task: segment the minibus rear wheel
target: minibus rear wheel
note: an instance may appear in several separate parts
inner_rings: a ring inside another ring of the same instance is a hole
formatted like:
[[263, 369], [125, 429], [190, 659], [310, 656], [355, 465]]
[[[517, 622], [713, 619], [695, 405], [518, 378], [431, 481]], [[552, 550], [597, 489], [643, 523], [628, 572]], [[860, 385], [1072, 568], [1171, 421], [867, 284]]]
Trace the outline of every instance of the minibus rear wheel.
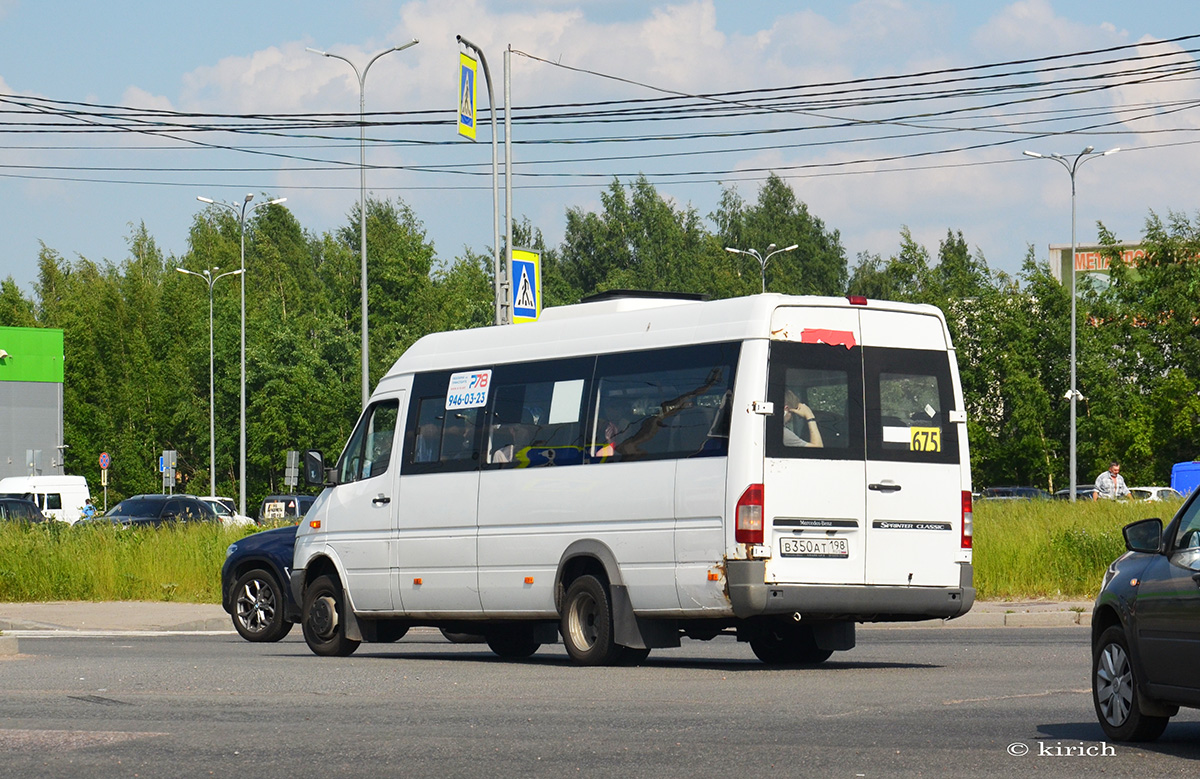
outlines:
[[594, 666], [617, 664], [621, 658], [624, 648], [615, 643], [611, 600], [604, 584], [593, 575], [583, 575], [573, 581], [568, 588], [564, 600], [560, 628], [568, 654], [577, 663]]
[[308, 587], [305, 595], [302, 613], [302, 628], [305, 639], [312, 652], [320, 656], [349, 657], [361, 643], [346, 636], [345, 603], [343, 591], [339, 581], [333, 577], [324, 575], [315, 579]]
[[818, 647], [812, 630], [809, 626], [798, 624], [788, 619], [778, 619], [759, 626], [751, 635], [749, 642], [754, 653], [761, 661], [769, 665], [814, 665], [824, 662], [833, 654], [832, 650], [825, 650]]

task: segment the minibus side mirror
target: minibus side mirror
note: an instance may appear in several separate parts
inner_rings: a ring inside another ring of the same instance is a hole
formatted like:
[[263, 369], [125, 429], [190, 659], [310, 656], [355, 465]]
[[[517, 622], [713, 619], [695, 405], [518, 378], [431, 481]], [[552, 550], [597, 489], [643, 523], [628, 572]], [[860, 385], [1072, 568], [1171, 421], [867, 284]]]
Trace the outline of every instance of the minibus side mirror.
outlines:
[[337, 482], [334, 469], [326, 469], [324, 463], [322, 454], [316, 450], [307, 450], [304, 454], [304, 475], [305, 483], [309, 486], [335, 486]]
[[1162, 519], [1157, 518], [1148, 518], [1125, 526], [1122, 531], [1127, 549], [1131, 551], [1146, 553], [1156, 553], [1161, 552], [1163, 527]]

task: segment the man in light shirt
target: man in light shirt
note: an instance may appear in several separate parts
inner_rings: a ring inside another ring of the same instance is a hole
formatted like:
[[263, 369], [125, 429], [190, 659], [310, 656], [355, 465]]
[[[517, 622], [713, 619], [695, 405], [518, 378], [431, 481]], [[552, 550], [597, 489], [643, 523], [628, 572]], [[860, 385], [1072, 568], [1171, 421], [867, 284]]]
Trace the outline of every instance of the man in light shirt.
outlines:
[[1093, 495], [1094, 499], [1106, 498], [1112, 499], [1130, 496], [1130, 492], [1123, 478], [1120, 474], [1120, 463], [1112, 460], [1108, 470], [1100, 474], [1095, 481], [1095, 491]]

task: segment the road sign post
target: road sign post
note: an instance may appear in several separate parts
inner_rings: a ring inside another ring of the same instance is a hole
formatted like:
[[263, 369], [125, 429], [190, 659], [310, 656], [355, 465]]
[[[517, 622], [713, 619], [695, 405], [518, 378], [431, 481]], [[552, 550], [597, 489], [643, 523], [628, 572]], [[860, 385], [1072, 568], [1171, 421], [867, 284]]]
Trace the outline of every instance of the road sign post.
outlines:
[[288, 450], [286, 463], [287, 462], [284, 479], [284, 484], [292, 489], [293, 493], [296, 489], [299, 481], [299, 460], [300, 452], [297, 450]]
[[512, 253], [512, 277], [514, 282], [511, 286], [513, 293], [512, 307], [514, 323], [537, 322], [542, 308], [542, 295], [540, 269], [540, 253], [530, 250], [513, 248]]
[[176, 450], [164, 450], [160, 459], [160, 469], [163, 475], [163, 492], [167, 494], [173, 494], [173, 488], [176, 484], [176, 472], [177, 454]]
[[460, 74], [458, 96], [458, 134], [472, 141], [476, 141], [477, 95], [477, 86], [476, 82], [477, 66], [476, 60], [464, 53], [460, 52]]
[[107, 512], [107, 505], [108, 469], [111, 464], [111, 458], [107, 452], [102, 452], [99, 458], [99, 465], [101, 469], [101, 484], [103, 488], [104, 496], [104, 511]]

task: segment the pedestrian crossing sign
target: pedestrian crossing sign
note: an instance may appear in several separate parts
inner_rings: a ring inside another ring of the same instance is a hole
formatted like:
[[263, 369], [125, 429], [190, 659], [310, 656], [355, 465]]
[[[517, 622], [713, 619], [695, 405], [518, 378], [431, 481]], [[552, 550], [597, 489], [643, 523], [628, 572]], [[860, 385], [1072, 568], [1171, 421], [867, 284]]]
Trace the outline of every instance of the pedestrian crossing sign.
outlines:
[[512, 311], [514, 324], [538, 321], [542, 307], [541, 300], [540, 255], [534, 251], [513, 248], [512, 254], [512, 282], [510, 287], [513, 291]]
[[476, 140], [477, 89], [476, 85], [477, 61], [460, 51], [460, 76], [458, 92], [458, 134], [471, 140]]

